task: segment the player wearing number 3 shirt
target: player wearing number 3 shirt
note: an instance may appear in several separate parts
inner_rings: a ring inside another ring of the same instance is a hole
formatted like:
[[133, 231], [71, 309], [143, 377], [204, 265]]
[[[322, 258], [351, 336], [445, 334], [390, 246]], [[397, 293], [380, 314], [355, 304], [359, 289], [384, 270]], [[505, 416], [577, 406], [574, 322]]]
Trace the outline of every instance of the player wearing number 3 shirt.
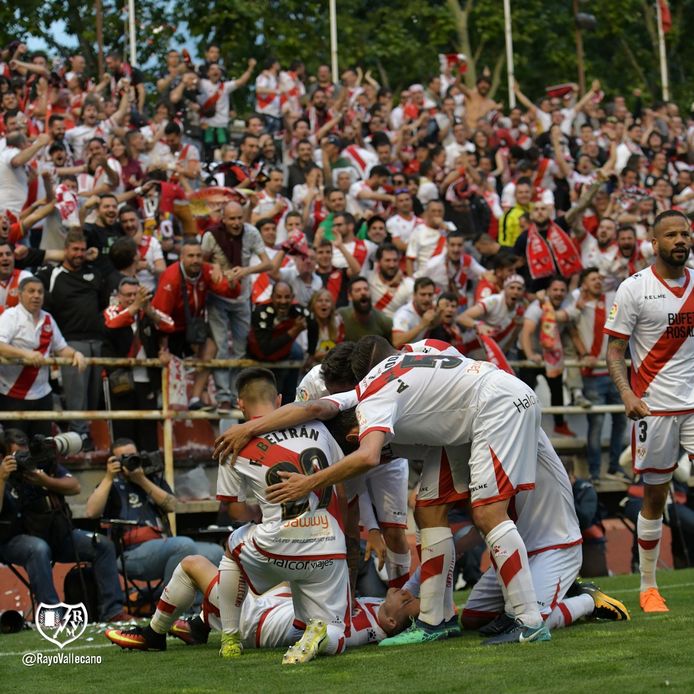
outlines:
[[[694, 459], [694, 272], [686, 267], [692, 243], [689, 219], [678, 211], [666, 211], [657, 216], [654, 225], [653, 247], [656, 257], [655, 264], [623, 281], [616, 294], [605, 324], [609, 339], [607, 360], [611, 375], [624, 402], [627, 416], [633, 420], [631, 435], [632, 459], [635, 472], [641, 474], [644, 482], [644, 503], [637, 522], [641, 583], [640, 603], [645, 612], [664, 612], [668, 609], [657, 588], [655, 573], [662, 530], [662, 515], [681, 446]], [[625, 358], [627, 343], [632, 361], [631, 382], [627, 380]]]
[[[282, 472], [301, 472], [308, 476], [342, 458], [343, 453], [322, 422], [313, 421], [298, 427], [290, 427], [252, 439], [239, 454], [233, 465], [227, 460], [220, 461], [217, 492], [217, 498], [233, 506], [251, 500], [260, 506], [262, 523], [244, 525], [232, 533], [227, 544], [227, 551], [220, 564], [219, 600], [222, 629], [222, 656], [229, 657], [241, 656], [242, 646], [240, 630], [241, 607], [248, 588], [259, 595], [283, 581], [290, 582], [296, 625], [305, 629], [304, 636], [284, 655], [283, 664], [304, 663], [319, 654], [334, 654], [343, 652], [350, 623], [350, 604], [345, 542], [337, 496], [333, 488], [328, 486], [297, 501], [280, 504], [269, 503], [266, 497], [266, 487], [280, 481]], [[247, 369], [238, 378], [239, 405], [248, 419], [270, 413], [279, 403], [273, 374], [265, 369]]]

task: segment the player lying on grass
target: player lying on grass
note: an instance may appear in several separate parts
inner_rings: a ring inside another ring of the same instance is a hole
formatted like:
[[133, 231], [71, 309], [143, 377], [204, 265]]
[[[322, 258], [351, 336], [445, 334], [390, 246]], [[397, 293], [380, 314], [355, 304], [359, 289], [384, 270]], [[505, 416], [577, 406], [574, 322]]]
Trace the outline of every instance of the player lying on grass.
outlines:
[[[219, 573], [217, 568], [203, 556], [195, 555], [183, 559], [176, 568], [170, 581], [165, 588], [156, 610], [148, 626], [125, 629], [107, 629], [105, 635], [109, 640], [125, 649], [149, 651], [161, 651], [166, 649], [166, 634], [170, 633], [191, 645], [206, 644], [211, 629], [222, 630], [219, 615]], [[245, 648], [271, 648], [292, 646], [301, 636], [301, 629], [297, 624], [289, 586], [282, 583], [261, 596], [248, 593], [241, 608], [240, 627], [241, 642]], [[419, 600], [409, 591], [417, 586], [408, 586], [402, 589], [389, 589], [385, 598], [357, 598], [351, 618], [351, 628], [346, 637], [346, 647], [350, 648], [376, 642], [402, 631], [419, 612]], [[203, 593], [202, 614], [189, 620], [178, 619], [182, 614], [190, 609], [197, 589]]]

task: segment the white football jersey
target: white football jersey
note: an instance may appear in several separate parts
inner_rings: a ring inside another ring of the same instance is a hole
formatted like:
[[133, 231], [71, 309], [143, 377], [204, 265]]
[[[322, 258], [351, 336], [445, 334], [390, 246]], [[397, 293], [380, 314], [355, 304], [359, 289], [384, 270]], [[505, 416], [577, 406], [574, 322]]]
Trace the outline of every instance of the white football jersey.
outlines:
[[629, 340], [632, 367], [631, 386], [636, 395], [647, 403], [652, 412], [665, 413], [689, 412], [694, 410], [694, 378], [691, 373], [694, 360], [694, 271], [685, 267], [685, 278], [677, 284], [669, 283], [658, 275], [654, 265], [624, 280], [617, 291], [605, 323], [605, 332], [615, 337]]
[[387, 316], [392, 318], [397, 310], [411, 299], [413, 290], [414, 280], [409, 277], [403, 277], [401, 281], [395, 287], [383, 280], [377, 268], [375, 268], [368, 277], [369, 285], [372, 304], [375, 309], [382, 312]]
[[253, 439], [242, 450], [233, 466], [225, 462], [219, 465], [217, 488], [217, 500], [228, 502], [242, 502], [248, 499], [257, 500], [262, 513], [262, 523], [252, 526], [249, 532], [256, 549], [267, 556], [279, 558], [296, 557], [320, 557], [345, 558], [345, 541], [341, 525], [342, 521], [336, 494], [332, 487], [312, 493], [305, 499], [283, 504], [274, 504], [267, 501], [265, 494], [267, 487], [280, 481], [279, 471], [298, 472], [309, 475], [340, 460], [344, 456], [340, 448], [321, 422], [313, 421], [300, 426], [275, 431]]
[[310, 400], [319, 399], [328, 394], [322, 374], [322, 365], [318, 364], [311, 369], [303, 378], [297, 388], [296, 397], [296, 401], [304, 402]]
[[[580, 311], [576, 325], [577, 331], [586, 350], [601, 360], [606, 358], [608, 338], [604, 331], [604, 320], [601, 320], [601, 316], [607, 317], [607, 312], [613, 304], [614, 292], [610, 292], [602, 295], [599, 299], [592, 299], [586, 302], [584, 306]], [[596, 376], [609, 374], [605, 366], [591, 369], [590, 375]], [[596, 339], [599, 343], [599, 351], [595, 354], [593, 347]], [[580, 291], [575, 290], [574, 294], [577, 299]]]
[[409, 220], [399, 214], [395, 214], [387, 219], [386, 223], [386, 227], [392, 238], [399, 238], [403, 243], [408, 243], [415, 227], [419, 224], [423, 223], [421, 219], [414, 214]]
[[523, 304], [519, 303], [510, 309], [507, 305], [504, 292], [497, 294], [493, 294], [482, 299], [479, 303], [484, 309], [484, 313], [482, 319], [486, 324], [496, 329], [495, 335], [491, 335], [504, 352], [512, 346], [514, 335], [514, 328], [517, 320], [522, 320], [525, 308]]
[[535, 485], [533, 490], [518, 492], [511, 501], [509, 507], [509, 516], [513, 519], [530, 555], [553, 549], [559, 549], [580, 543], [582, 538], [575, 511], [573, 493], [567, 473], [544, 431], [540, 430]]
[[376, 366], [356, 388], [358, 400], [357, 417], [360, 427], [360, 437], [373, 430], [385, 432], [387, 442], [394, 440], [402, 444], [441, 445], [461, 445], [471, 440], [473, 423], [477, 415], [477, 397], [487, 375], [499, 372], [495, 366], [487, 362], [473, 361], [454, 351], [442, 354], [410, 353], [393, 355]]

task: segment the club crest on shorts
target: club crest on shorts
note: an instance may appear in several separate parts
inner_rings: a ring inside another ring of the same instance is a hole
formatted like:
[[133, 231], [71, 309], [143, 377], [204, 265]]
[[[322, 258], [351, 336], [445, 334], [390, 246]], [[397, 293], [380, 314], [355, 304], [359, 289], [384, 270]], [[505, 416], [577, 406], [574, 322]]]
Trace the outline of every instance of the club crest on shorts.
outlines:
[[84, 633], [88, 619], [88, 614], [84, 603], [74, 604], [68, 604], [62, 602], [54, 604], [40, 603], [36, 611], [36, 627], [42, 637], [62, 649], [66, 645], [78, 639]]

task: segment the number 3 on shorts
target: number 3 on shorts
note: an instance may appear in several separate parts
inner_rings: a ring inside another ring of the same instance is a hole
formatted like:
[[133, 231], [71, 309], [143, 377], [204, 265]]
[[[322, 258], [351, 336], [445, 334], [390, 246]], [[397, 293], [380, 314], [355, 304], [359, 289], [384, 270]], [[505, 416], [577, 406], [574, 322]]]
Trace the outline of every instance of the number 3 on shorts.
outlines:
[[638, 423], [638, 441], [641, 443], [645, 443], [647, 439], [647, 430], [648, 426], [647, 421], [641, 419]]

